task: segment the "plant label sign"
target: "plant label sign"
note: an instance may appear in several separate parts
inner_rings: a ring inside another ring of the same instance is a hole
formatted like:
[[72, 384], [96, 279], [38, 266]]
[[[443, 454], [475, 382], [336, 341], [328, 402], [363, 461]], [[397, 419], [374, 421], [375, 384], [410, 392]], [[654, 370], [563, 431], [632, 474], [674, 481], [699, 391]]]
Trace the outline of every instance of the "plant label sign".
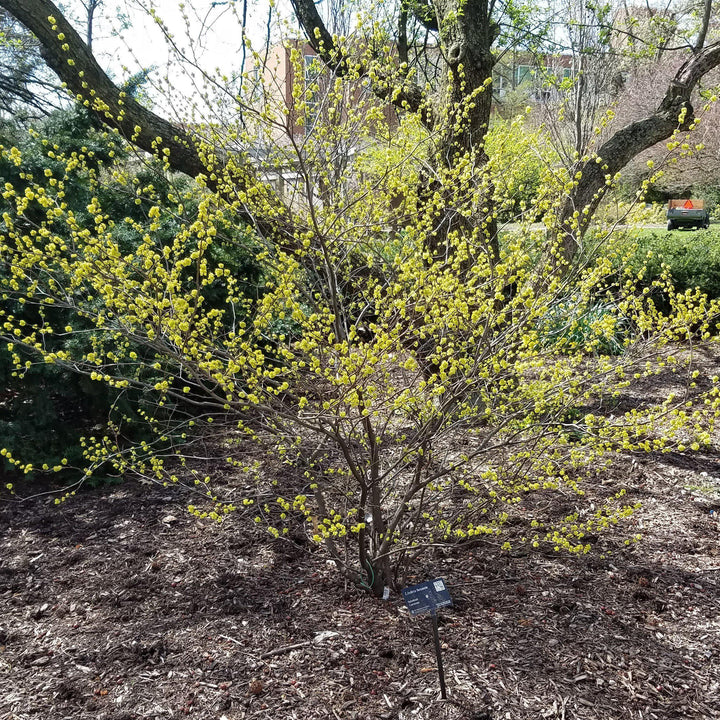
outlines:
[[439, 636], [438, 625], [437, 608], [452, 606], [452, 601], [443, 579], [437, 578], [403, 589], [402, 592], [403, 598], [408, 609], [413, 616], [430, 612], [436, 653], [441, 695], [442, 699], [446, 699], [447, 695]]
[[434, 616], [437, 609], [453, 605], [452, 601], [448, 590], [443, 579], [439, 578], [428, 581], [403, 589], [402, 592], [403, 598], [408, 609], [412, 616], [430, 612]]

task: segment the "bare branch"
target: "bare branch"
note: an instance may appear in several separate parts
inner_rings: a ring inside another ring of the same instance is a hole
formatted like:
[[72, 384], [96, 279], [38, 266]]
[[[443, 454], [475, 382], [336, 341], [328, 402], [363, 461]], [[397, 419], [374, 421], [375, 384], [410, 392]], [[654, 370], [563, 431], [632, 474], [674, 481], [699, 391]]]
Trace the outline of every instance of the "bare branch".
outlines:
[[[337, 77], [345, 77], [352, 67], [349, 58], [342, 49], [337, 46], [319, 14], [313, 0], [292, 0], [293, 8], [310, 44], [323, 62]], [[401, 108], [414, 112], [420, 111], [424, 104], [424, 93], [419, 86], [404, 79], [402, 88], [398, 89], [387, 75], [373, 84], [373, 92], [379, 98]], [[367, 75], [368, 69], [360, 65], [353, 68], [361, 78]], [[423, 114], [423, 120], [429, 127], [432, 123], [431, 115], [428, 109]]]
[[700, 30], [694, 48], [696, 51], [700, 50], [704, 47], [707, 35], [709, 29], [712, 9], [712, 0], [705, 0], [704, 7], [703, 18]]

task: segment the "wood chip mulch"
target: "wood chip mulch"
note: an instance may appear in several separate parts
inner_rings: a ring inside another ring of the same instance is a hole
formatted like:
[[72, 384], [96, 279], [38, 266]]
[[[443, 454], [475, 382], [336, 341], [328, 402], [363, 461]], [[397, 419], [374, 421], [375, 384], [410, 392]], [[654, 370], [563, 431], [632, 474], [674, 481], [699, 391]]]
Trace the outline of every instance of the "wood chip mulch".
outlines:
[[432, 629], [428, 616], [410, 617], [397, 594], [384, 602], [345, 585], [320, 549], [271, 539], [260, 528], [233, 516], [222, 526], [209, 525], [187, 514], [177, 493], [129, 484], [86, 492], [57, 508], [45, 495], [20, 503], [7, 497], [0, 498], [0, 720], [134, 720], [142, 718], [273, 719], [328, 719], [575, 720], [720, 718], [720, 548], [718, 526], [720, 503], [720, 458], [665, 456], [620, 461], [610, 472], [618, 486], [630, 485], [629, 499], [642, 499], [644, 508], [632, 521], [645, 538], [629, 548], [611, 536], [600, 551], [581, 557], [535, 553], [513, 556], [490, 546], [436, 551], [407, 583], [443, 576], [455, 605], [441, 613], [439, 628], [449, 699], [440, 700]]

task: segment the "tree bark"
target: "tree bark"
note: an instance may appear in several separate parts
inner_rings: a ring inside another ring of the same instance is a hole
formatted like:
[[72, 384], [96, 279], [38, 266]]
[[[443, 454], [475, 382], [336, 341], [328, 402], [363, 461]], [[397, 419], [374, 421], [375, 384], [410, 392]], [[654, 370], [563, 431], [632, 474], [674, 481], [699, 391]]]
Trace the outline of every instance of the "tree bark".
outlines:
[[[48, 65], [77, 99], [90, 105], [90, 109], [102, 123], [118, 130], [120, 134], [144, 151], [154, 154], [157, 150], [157, 137], [162, 139], [161, 147], [170, 149], [171, 168], [195, 177], [206, 172], [207, 168], [201, 160], [190, 136], [181, 129], [148, 110], [120, 90], [101, 68], [85, 43], [55, 5], [48, 0], [0, 0], [0, 4], [37, 37], [42, 47], [42, 55]], [[48, 17], [54, 18], [55, 30]]]
[[571, 263], [581, 247], [582, 239], [597, 208], [610, 186], [609, 181], [637, 155], [650, 147], [671, 137], [675, 129], [686, 129], [694, 119], [691, 95], [700, 79], [720, 64], [720, 43], [715, 43], [691, 56], [676, 73], [663, 99], [654, 113], [643, 119], [634, 122], [620, 129], [598, 149], [597, 155], [578, 165], [574, 170], [575, 175], [580, 174], [579, 179], [563, 205], [559, 217], [559, 224], [562, 240], [562, 253], [566, 263]]
[[[256, 171], [250, 167], [239, 172], [235, 169], [232, 174], [232, 182], [223, 182], [224, 164], [218, 158], [212, 165], [204, 159], [197, 143], [188, 132], [149, 110], [118, 88], [101, 68], [83, 40], [50, 0], [0, 0], [0, 5], [36, 36], [41, 46], [44, 60], [71, 92], [102, 124], [117, 131], [126, 140], [145, 152], [162, 157], [163, 150], [168, 150], [167, 161], [172, 169], [196, 178], [203, 176], [206, 184], [232, 203], [238, 192], [258, 183]], [[287, 209], [277, 196], [268, 189], [265, 193], [269, 209], [265, 215], [259, 215], [250, 208], [242, 206], [237, 210], [240, 217], [255, 228], [262, 236], [269, 238], [281, 247], [292, 249], [297, 245], [293, 225], [289, 219]]]

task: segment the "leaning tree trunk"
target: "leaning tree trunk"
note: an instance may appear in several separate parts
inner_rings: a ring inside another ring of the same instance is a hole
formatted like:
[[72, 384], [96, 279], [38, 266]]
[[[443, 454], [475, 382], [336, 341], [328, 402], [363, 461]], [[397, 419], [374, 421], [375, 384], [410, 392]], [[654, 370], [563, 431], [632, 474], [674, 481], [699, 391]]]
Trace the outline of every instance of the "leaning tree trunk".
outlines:
[[599, 148], [596, 155], [576, 168], [574, 174], [579, 172], [579, 179], [563, 204], [558, 219], [564, 261], [569, 265], [582, 247], [582, 239], [600, 202], [608, 190], [615, 175], [640, 153], [658, 143], [670, 138], [676, 130], [688, 129], [694, 118], [691, 96], [699, 80], [711, 70], [720, 65], [720, 43], [716, 43], [693, 54], [676, 73], [664, 97], [655, 112], [649, 116], [623, 127]]
[[183, 130], [145, 108], [118, 88], [101, 68], [87, 45], [54, 4], [48, 0], [1, 0], [0, 5], [36, 36], [42, 47], [42, 57], [77, 100], [88, 105], [89, 109], [102, 123], [115, 129], [139, 148], [149, 153], [158, 152], [157, 138], [162, 138], [161, 147], [170, 150], [169, 160], [172, 168], [195, 177], [206, 172], [207, 168], [200, 158], [192, 140]]

